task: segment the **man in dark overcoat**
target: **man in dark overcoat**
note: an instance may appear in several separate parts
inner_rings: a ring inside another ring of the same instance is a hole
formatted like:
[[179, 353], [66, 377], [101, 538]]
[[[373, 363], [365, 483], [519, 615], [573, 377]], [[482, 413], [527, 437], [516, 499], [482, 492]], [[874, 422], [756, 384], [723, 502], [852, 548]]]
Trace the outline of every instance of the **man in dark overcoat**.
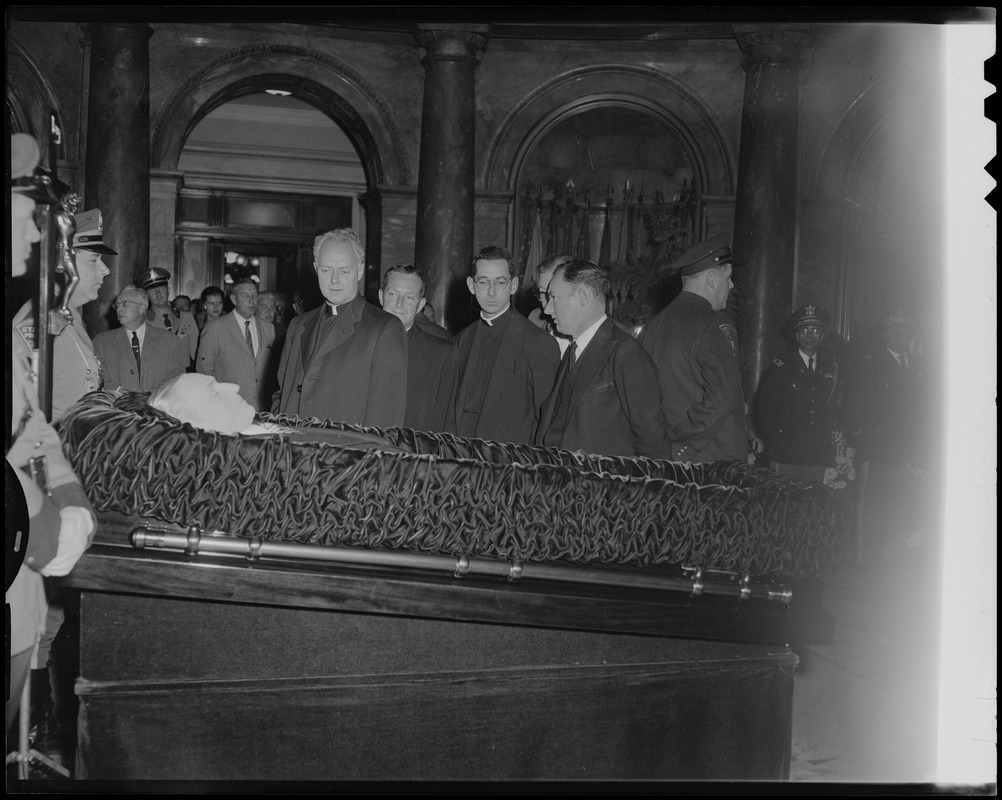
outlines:
[[683, 288], [677, 297], [645, 325], [639, 336], [640, 342], [656, 364], [661, 385], [662, 405], [675, 460], [690, 462], [706, 462], [718, 460], [747, 460], [748, 448], [737, 333], [732, 318], [723, 312], [732, 284], [730, 234], [721, 234], [696, 245], [680, 257], [674, 266], [681, 275]]

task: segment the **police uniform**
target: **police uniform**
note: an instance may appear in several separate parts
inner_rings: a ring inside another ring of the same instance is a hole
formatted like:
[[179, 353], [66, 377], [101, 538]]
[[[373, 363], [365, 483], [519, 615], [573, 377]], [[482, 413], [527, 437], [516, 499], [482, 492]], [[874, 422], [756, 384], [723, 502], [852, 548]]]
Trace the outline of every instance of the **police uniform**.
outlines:
[[[74, 308], [72, 325], [66, 327], [53, 341], [52, 422], [57, 422], [69, 407], [89, 392], [103, 388], [104, 371], [94, 351], [93, 343], [85, 327], [80, 308]], [[90, 251], [104, 255], [119, 255], [103, 241], [103, 221], [100, 209], [92, 209], [75, 215], [74, 250]]]
[[[64, 455], [58, 436], [46, 419], [39, 403], [33, 370], [34, 329], [29, 301], [12, 320], [10, 407], [11, 436], [6, 458], [22, 490], [29, 517], [29, 535], [21, 564], [5, 595], [10, 614], [7, 632], [8, 668], [7, 724], [8, 729], [17, 710], [36, 644], [46, 627], [47, 603], [41, 572], [59, 576], [67, 574], [90, 541], [96, 521], [88, 499]], [[11, 136], [11, 193], [21, 193], [39, 202], [55, 202], [47, 187], [31, 183], [41, 154], [36, 141], [26, 134], [18, 133]], [[40, 464], [47, 491], [43, 491], [27, 474]], [[16, 556], [8, 543], [7, 558]], [[8, 271], [12, 272], [12, 260], [8, 259]]]
[[[194, 364], [198, 348], [199, 330], [192, 314], [187, 311], [176, 311], [169, 303], [166, 311], [159, 311], [150, 306], [147, 311], [147, 324], [152, 327], [168, 330], [176, 336], [181, 337], [187, 340], [187, 349], [190, 360], [189, 367]], [[167, 286], [171, 276], [170, 272], [166, 269], [154, 267], [139, 275], [135, 284], [146, 291], [159, 286]]]
[[[685, 290], [642, 329], [639, 340], [657, 366], [664, 414], [668, 423], [673, 458], [684, 461], [746, 460], [748, 447], [737, 335], [732, 319], [721, 311], [715, 311], [708, 300], [694, 293]], [[731, 253], [728, 235], [718, 235], [692, 248], [678, 260], [676, 268], [681, 275], [693, 275], [713, 267], [730, 263]]]
[[[757, 403], [759, 431], [765, 442], [766, 453], [776, 471], [795, 474], [819, 482], [823, 480], [825, 469], [835, 464], [834, 439], [837, 426], [837, 393], [839, 386], [838, 366], [833, 360], [819, 353], [814, 356], [813, 372], [798, 347], [787, 357], [775, 359], [765, 372], [758, 392]], [[824, 309], [809, 304], [795, 311], [790, 320], [792, 330], [811, 326], [827, 329], [828, 316]]]

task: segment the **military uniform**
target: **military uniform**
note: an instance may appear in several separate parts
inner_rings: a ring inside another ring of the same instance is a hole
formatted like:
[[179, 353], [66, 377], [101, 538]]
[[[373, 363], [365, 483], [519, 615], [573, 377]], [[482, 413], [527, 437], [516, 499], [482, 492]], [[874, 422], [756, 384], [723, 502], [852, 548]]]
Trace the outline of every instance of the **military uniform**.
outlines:
[[[194, 364], [197, 352], [199, 339], [199, 330], [192, 314], [186, 311], [177, 311], [168, 304], [167, 311], [157, 311], [151, 305], [147, 311], [147, 324], [152, 327], [168, 330], [176, 336], [185, 340], [186, 348], [190, 361], [189, 366]], [[137, 285], [147, 291], [158, 286], [167, 286], [171, 274], [168, 270], [154, 267], [141, 274], [137, 280]]]
[[766, 453], [770, 460], [783, 464], [807, 466], [830, 466], [834, 464], [833, 438], [836, 427], [836, 401], [839, 378], [838, 366], [833, 360], [819, 355], [812, 373], [798, 350], [787, 358], [774, 360], [763, 377], [758, 394], [759, 432], [765, 440]]
[[845, 453], [836, 453], [837, 445], [842, 443], [838, 421], [840, 381], [838, 366], [831, 358], [821, 354], [819, 349], [830, 323], [828, 312], [816, 305], [806, 305], [793, 312], [787, 324], [788, 330], [798, 342], [788, 357], [775, 359], [764, 374], [757, 395], [757, 414], [758, 432], [765, 441], [765, 450], [774, 470], [821, 483], [825, 478], [826, 470], [845, 460]]

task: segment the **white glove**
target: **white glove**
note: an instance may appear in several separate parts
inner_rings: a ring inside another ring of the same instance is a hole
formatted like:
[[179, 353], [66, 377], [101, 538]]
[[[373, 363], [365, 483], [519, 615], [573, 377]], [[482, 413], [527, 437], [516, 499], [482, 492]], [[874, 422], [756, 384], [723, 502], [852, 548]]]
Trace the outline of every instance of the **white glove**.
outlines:
[[89, 537], [94, 527], [92, 516], [87, 509], [76, 506], [70, 506], [60, 509], [61, 522], [56, 555], [39, 571], [43, 576], [50, 577], [65, 576], [70, 572], [88, 547]]

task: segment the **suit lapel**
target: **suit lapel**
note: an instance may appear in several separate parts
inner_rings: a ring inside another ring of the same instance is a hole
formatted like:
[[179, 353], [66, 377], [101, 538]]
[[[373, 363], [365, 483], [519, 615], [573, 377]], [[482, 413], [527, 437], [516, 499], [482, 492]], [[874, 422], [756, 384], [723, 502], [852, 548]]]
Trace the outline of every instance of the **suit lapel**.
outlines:
[[315, 340], [317, 326], [320, 324], [324, 308], [323, 306], [304, 315], [304, 321], [300, 327], [301, 343], [301, 363], [306, 367], [309, 365]]
[[611, 319], [607, 319], [596, 332], [594, 336], [578, 359], [577, 368], [573, 378], [570, 398], [568, 404], [568, 418], [572, 415], [588, 390], [594, 383], [611, 355], [613, 347], [611, 328], [614, 324]]
[[342, 306], [339, 312], [340, 319], [336, 320], [331, 330], [327, 334], [323, 341], [318, 343], [318, 347], [313, 355], [314, 359], [321, 359], [347, 339], [354, 331], [363, 309], [361, 304], [357, 302], [357, 298]]

